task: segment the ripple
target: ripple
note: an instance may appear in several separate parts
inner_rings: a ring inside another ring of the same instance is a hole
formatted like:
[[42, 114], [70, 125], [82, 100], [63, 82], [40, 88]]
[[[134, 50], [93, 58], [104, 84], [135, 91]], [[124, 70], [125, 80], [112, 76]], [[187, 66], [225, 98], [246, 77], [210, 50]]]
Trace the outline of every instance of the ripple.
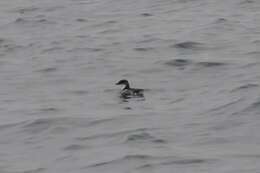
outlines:
[[127, 141], [130, 141], [143, 140], [153, 139], [154, 137], [149, 134], [150, 133], [143, 132], [142, 133], [129, 135], [127, 138]]
[[109, 20], [107, 21], [103, 21], [99, 23], [93, 25], [92, 27], [102, 27], [100, 28], [108, 27], [109, 26], [117, 23], [117, 21], [113, 20]]
[[244, 112], [248, 112], [255, 111], [259, 112], [260, 110], [260, 99], [258, 99], [258, 100], [254, 102], [246, 108], [242, 111]]
[[155, 129], [153, 128], [150, 129], [146, 128], [138, 128], [140, 129], [127, 130], [115, 132], [109, 133], [104, 133], [90, 136], [86, 137], [82, 137], [76, 138], [81, 141], [96, 139], [103, 138], [107, 138], [114, 137], [122, 135], [126, 135], [130, 133], [143, 132], [145, 131]]
[[87, 166], [86, 168], [93, 167], [97, 167], [104, 166], [110, 164], [114, 164], [124, 162], [128, 162], [132, 160], [135, 161], [148, 160], [155, 159], [159, 159], [159, 156], [158, 158], [153, 156], [149, 155], [135, 154], [137, 155], [127, 155], [125, 156], [114, 160], [103, 162], [98, 163]]
[[207, 61], [209, 62], [197, 62], [196, 65], [204, 67], [218, 67], [226, 65], [226, 63], [220, 62], [211, 62]]
[[23, 18], [20, 17], [16, 19], [15, 22], [16, 23], [26, 23], [27, 21]]
[[219, 62], [214, 62], [206, 61], [196, 62], [191, 60], [185, 59], [173, 59], [175, 60], [170, 60], [164, 63], [166, 65], [176, 67], [180, 69], [184, 69], [188, 66], [192, 66], [202, 68], [202, 67], [206, 68], [215, 67], [219, 67], [227, 65], [227, 63]]
[[54, 21], [50, 21], [44, 18], [40, 19], [36, 18], [37, 19], [33, 18], [30, 18], [21, 17], [17, 18], [14, 22], [14, 24], [25, 26], [27, 26], [27, 25], [31, 27], [33, 26], [38, 27], [40, 26], [41, 28], [41, 25], [46, 25], [46, 24], [50, 25], [55, 24], [57, 23]]
[[241, 102], [245, 100], [242, 98], [241, 98], [227, 103], [226, 104], [215, 107], [209, 110], [209, 112], [218, 111], [220, 111], [224, 109], [228, 108]]
[[140, 132], [142, 133], [128, 135], [128, 138], [127, 136], [126, 142], [134, 142], [147, 141], [155, 143], [165, 143], [165, 140], [161, 139], [157, 139], [153, 136], [146, 132]]
[[25, 47], [23, 46], [11, 43], [6, 43], [7, 41], [2, 39], [2, 42], [0, 42], [0, 48], [2, 48], [4, 52], [9, 52], [7, 53], [11, 52], [15, 52], [17, 50], [21, 50]]
[[260, 55], [260, 51], [252, 51], [245, 53], [248, 55], [258, 55], [259, 56]]
[[171, 66], [184, 68], [185, 67], [192, 64], [193, 62], [191, 60], [183, 59], [176, 59], [168, 61], [164, 64]]
[[85, 146], [80, 145], [76, 144], [72, 144], [64, 148], [64, 150], [73, 151], [77, 150], [81, 150], [85, 149]]
[[244, 0], [240, 2], [241, 5], [246, 4], [251, 4], [256, 2], [252, 0]]
[[17, 12], [21, 14], [31, 13], [39, 10], [41, 8], [39, 8], [32, 6], [31, 7], [27, 7], [18, 9], [13, 12]]
[[53, 122], [54, 124], [53, 120], [49, 119], [39, 119], [37, 120], [36, 120], [24, 126], [23, 128], [26, 132], [37, 133], [41, 132], [48, 129], [51, 125]]
[[188, 41], [184, 42], [178, 43], [172, 46], [176, 48], [187, 49], [195, 49], [202, 48], [203, 44], [198, 42]]
[[44, 68], [36, 71], [36, 72], [45, 73], [51, 73], [57, 71], [57, 68], [55, 67], [46, 67], [48, 68]]
[[141, 51], [141, 52], [153, 50], [155, 48], [149, 47], [138, 47], [133, 49], [136, 51]]
[[[194, 158], [182, 159], [177, 159], [171, 160], [171, 159], [169, 156], [169, 158], [165, 160], [167, 161], [162, 161], [151, 163], [147, 163], [143, 164], [135, 169], [150, 169], [156, 167], [172, 165], [177, 165], [184, 166], [196, 164], [200, 164], [209, 163], [215, 161], [217, 161], [217, 159], [202, 159], [198, 158], [192, 159]], [[164, 160], [164, 158], [161, 159]], [[169, 160], [170, 158], [170, 161], [167, 160]]]
[[48, 107], [50, 108], [41, 108], [40, 111], [43, 112], [57, 112], [59, 109], [52, 107]]
[[78, 22], [87, 22], [88, 20], [87, 19], [79, 18], [75, 20]]
[[87, 47], [83, 48], [74, 48], [66, 51], [69, 52], [101, 52], [105, 50], [104, 48], [90, 48]]
[[65, 48], [61, 47], [56, 46], [56, 47], [49, 48], [42, 50], [41, 54], [42, 52], [42, 54], [47, 53], [54, 52], [55, 51], [64, 49]]
[[169, 165], [176, 164], [180, 165], [195, 164], [199, 164], [204, 163], [207, 161], [203, 159], [184, 159], [182, 160], [176, 160], [168, 162], [165, 162], [161, 164], [164, 165]]
[[223, 23], [227, 22], [227, 19], [225, 18], [219, 18], [214, 22], [217, 23]]
[[141, 13], [141, 16], [147, 17], [152, 16], [154, 15], [150, 13]]
[[251, 84], [246, 84], [235, 88], [231, 90], [231, 92], [235, 92], [241, 90], [245, 90], [258, 87], [260, 86], [258, 84], [254, 84], [250, 83]]

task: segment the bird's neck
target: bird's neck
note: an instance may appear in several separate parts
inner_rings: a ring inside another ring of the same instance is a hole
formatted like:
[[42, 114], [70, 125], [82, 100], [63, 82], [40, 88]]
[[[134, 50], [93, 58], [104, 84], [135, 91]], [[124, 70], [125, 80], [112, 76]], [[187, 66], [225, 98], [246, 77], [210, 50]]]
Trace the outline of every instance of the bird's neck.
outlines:
[[126, 84], [124, 88], [123, 89], [123, 90], [127, 89], [131, 89], [130, 88], [129, 84]]

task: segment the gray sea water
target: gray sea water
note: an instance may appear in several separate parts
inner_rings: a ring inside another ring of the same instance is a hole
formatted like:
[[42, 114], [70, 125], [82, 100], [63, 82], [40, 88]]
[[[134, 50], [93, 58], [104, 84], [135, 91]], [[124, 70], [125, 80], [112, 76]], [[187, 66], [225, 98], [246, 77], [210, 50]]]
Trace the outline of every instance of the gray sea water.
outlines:
[[[260, 173], [260, 23], [260, 0], [254, 0], [43, 0], [1, 0], [0, 6], [0, 173], [7, 173], [174, 173]], [[120, 87], [114, 84], [121, 79], [128, 79], [133, 87], [146, 89], [144, 99], [135, 99], [123, 100], [119, 98]]]

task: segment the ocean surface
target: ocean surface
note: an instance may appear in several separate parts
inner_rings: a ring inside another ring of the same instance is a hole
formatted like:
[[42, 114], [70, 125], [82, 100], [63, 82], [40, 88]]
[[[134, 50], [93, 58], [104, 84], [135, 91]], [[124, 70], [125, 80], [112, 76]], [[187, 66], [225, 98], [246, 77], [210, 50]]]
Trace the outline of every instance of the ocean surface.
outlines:
[[[260, 173], [260, 0], [9, 0], [1, 0], [0, 6], [0, 173], [174, 173]], [[145, 88], [145, 98], [122, 100], [119, 96], [121, 87], [114, 84], [121, 79], [128, 79], [132, 87]]]

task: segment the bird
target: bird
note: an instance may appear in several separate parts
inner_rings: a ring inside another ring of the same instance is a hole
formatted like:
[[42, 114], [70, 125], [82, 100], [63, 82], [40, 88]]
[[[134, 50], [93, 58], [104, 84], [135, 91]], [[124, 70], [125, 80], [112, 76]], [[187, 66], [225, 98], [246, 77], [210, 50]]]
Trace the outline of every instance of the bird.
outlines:
[[144, 91], [144, 89], [131, 88], [129, 83], [128, 80], [124, 79], [121, 80], [116, 83], [116, 85], [124, 85], [124, 88], [121, 90], [120, 95], [121, 93], [120, 97], [126, 99], [137, 97], [144, 97], [143, 93]]

